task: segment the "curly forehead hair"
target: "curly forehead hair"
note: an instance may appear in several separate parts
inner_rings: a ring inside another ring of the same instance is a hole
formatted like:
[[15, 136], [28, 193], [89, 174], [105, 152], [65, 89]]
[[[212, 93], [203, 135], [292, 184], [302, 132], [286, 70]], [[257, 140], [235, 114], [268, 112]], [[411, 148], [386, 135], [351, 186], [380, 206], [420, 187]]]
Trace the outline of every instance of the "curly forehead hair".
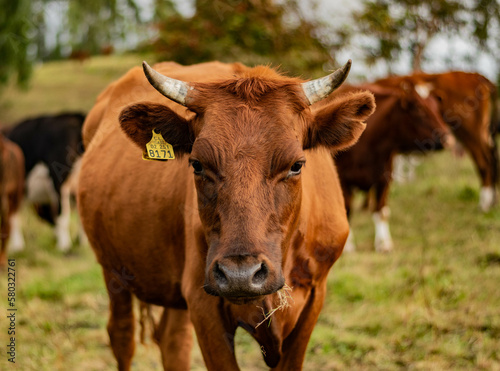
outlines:
[[197, 92], [197, 101], [202, 102], [214, 97], [212, 95], [218, 91], [222, 91], [240, 99], [250, 106], [254, 106], [263, 100], [267, 96], [272, 93], [276, 93], [277, 97], [283, 99], [282, 104], [286, 102], [294, 107], [299, 112], [307, 108], [308, 105], [301, 87], [302, 80], [281, 75], [274, 69], [264, 66], [257, 66], [257, 67], [246, 69], [234, 75], [234, 78], [222, 81], [207, 83], [198, 83], [194, 85]]

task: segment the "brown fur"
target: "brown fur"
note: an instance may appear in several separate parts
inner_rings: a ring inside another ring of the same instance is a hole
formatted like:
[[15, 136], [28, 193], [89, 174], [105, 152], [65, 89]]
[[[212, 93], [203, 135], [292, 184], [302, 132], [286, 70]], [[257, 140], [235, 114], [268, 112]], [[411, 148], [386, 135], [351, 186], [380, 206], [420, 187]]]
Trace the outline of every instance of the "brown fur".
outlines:
[[0, 208], [1, 238], [0, 263], [0, 268], [5, 267], [7, 262], [7, 247], [9, 239], [11, 227], [10, 222], [12, 215], [20, 209], [24, 193], [24, 157], [20, 148], [14, 143], [4, 137], [0, 133]]
[[424, 83], [429, 85], [431, 98], [439, 100], [439, 111], [444, 120], [450, 127], [454, 135], [464, 146], [472, 157], [481, 180], [482, 186], [486, 187], [498, 185], [499, 175], [498, 150], [494, 138], [495, 128], [498, 118], [496, 108], [496, 87], [488, 79], [476, 73], [469, 73], [457, 71], [438, 74], [417, 74], [409, 76], [393, 77], [378, 81], [379, 83], [388, 86], [397, 86], [406, 81], [413, 84]]
[[354, 190], [358, 189], [367, 192], [371, 189], [375, 190], [376, 200], [373, 211], [378, 213], [387, 203], [387, 197], [392, 178], [392, 164], [394, 155], [398, 153], [410, 153], [423, 154], [428, 148], [424, 144], [442, 148], [444, 140], [449, 134], [448, 128], [440, 117], [435, 104], [423, 100], [416, 92], [413, 86], [397, 87], [389, 87], [375, 83], [355, 87], [344, 86], [341, 90], [346, 91], [356, 91], [361, 88], [370, 90], [374, 94], [377, 106], [375, 113], [368, 118], [365, 130], [356, 144], [346, 150], [334, 155], [335, 162], [338, 168], [348, 216], [351, 210], [351, 203]]
[[[188, 370], [192, 325], [195, 330], [208, 370], [237, 370], [233, 339], [237, 326], [247, 329], [263, 348], [266, 364], [280, 370], [301, 369], [308, 340], [318, 317], [325, 296], [328, 271], [341, 252], [349, 231], [341, 191], [330, 151], [353, 143], [364, 129], [363, 121], [372, 113], [375, 104], [370, 93], [360, 93], [335, 100], [317, 118], [307, 107], [298, 80], [285, 78], [266, 68], [249, 69], [241, 65], [213, 62], [186, 67], [174, 64], [156, 65], [160, 73], [191, 83], [198, 89], [188, 94], [188, 110], [170, 101], [151, 88], [140, 70], [134, 69], [112, 85], [99, 97], [84, 126], [84, 139], [87, 147], [82, 164], [78, 201], [81, 217], [90, 242], [103, 269], [110, 299], [110, 318], [108, 326], [112, 348], [121, 370], [129, 370], [134, 348], [134, 324], [131, 306], [132, 293], [144, 302], [165, 307], [158, 334], [165, 369]], [[162, 163], [141, 160], [141, 148], [150, 136], [153, 127], [176, 149], [176, 160]], [[294, 283], [292, 307], [274, 315], [270, 326], [254, 327], [263, 320], [262, 309], [271, 310], [283, 282]], [[233, 283], [253, 266], [259, 266], [258, 286]], [[236, 277], [226, 289], [220, 275], [235, 272]], [[297, 162], [307, 161], [300, 174], [290, 172]], [[193, 175], [199, 165], [203, 169]]]

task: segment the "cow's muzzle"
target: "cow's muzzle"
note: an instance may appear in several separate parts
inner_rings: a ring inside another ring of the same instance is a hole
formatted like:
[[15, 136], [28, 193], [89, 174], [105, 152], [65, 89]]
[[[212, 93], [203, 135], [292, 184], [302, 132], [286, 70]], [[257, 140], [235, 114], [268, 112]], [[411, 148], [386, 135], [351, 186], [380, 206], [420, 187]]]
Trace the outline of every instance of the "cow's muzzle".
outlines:
[[249, 255], [245, 256], [237, 255], [215, 260], [208, 268], [206, 275], [205, 291], [209, 294], [224, 297], [239, 304], [246, 301], [241, 299], [251, 299], [274, 293], [284, 286], [284, 278], [281, 271], [281, 266], [276, 270], [268, 259]]

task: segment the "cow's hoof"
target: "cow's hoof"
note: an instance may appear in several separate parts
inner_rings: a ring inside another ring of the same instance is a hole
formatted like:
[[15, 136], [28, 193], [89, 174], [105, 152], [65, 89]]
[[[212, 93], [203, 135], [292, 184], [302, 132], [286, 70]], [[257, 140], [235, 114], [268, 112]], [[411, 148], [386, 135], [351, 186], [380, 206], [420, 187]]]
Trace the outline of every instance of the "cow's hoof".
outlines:
[[495, 203], [495, 189], [492, 187], [482, 187], [480, 191], [480, 194], [479, 207], [482, 212], [487, 212], [491, 210]]
[[392, 240], [378, 240], [380, 241], [375, 241], [375, 249], [377, 252], [386, 253], [391, 252], [393, 249], [393, 244]]

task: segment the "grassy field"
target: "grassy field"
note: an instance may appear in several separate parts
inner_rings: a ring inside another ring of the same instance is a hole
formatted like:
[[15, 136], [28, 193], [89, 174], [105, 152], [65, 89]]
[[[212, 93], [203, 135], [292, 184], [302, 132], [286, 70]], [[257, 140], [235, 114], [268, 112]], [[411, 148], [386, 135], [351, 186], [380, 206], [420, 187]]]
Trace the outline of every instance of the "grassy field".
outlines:
[[[80, 111], [86, 113], [91, 109], [97, 96], [107, 84], [120, 76], [133, 66], [140, 66], [143, 59], [137, 55], [126, 55], [118, 57], [95, 57], [82, 63], [77, 61], [67, 61], [53, 62], [35, 67], [29, 90], [25, 91], [12, 86], [8, 87], [0, 97], [0, 124], [9, 125], [31, 116], [52, 113], [58, 113], [62, 111]], [[148, 61], [155, 60], [147, 58]]]
[[[477, 210], [478, 181], [469, 158], [455, 158], [448, 151], [427, 156], [417, 170], [417, 180], [410, 184], [395, 184], [390, 194], [391, 222], [395, 251], [390, 254], [378, 254], [373, 251], [373, 228], [370, 215], [360, 207], [362, 200], [359, 196], [353, 220], [358, 252], [343, 255], [332, 269], [328, 281], [329, 293], [322, 313], [309, 344], [304, 370], [500, 370], [500, 206], [485, 215]], [[7, 275], [2, 271], [0, 281], [0, 342], [2, 346], [0, 370], [115, 370], [115, 362], [108, 344], [106, 328], [108, 302], [100, 269], [89, 246], [75, 246], [66, 257], [57, 251], [51, 229], [37, 219], [29, 207], [23, 209], [27, 249], [12, 257], [16, 259], [17, 291], [16, 365], [8, 363], [4, 350], [7, 343]], [[96, 95], [106, 84], [132, 65], [141, 63], [138, 56], [95, 59], [83, 64], [64, 62], [46, 65], [36, 70], [31, 92], [25, 93], [10, 91], [0, 113], [0, 121], [8, 123], [30, 115], [72, 109], [89, 110]], [[237, 357], [243, 370], [265, 370], [259, 348], [242, 330], [237, 335]], [[161, 370], [159, 351], [149, 340], [146, 345], [137, 345], [133, 370]], [[205, 370], [199, 350], [194, 348], [192, 370]]]

